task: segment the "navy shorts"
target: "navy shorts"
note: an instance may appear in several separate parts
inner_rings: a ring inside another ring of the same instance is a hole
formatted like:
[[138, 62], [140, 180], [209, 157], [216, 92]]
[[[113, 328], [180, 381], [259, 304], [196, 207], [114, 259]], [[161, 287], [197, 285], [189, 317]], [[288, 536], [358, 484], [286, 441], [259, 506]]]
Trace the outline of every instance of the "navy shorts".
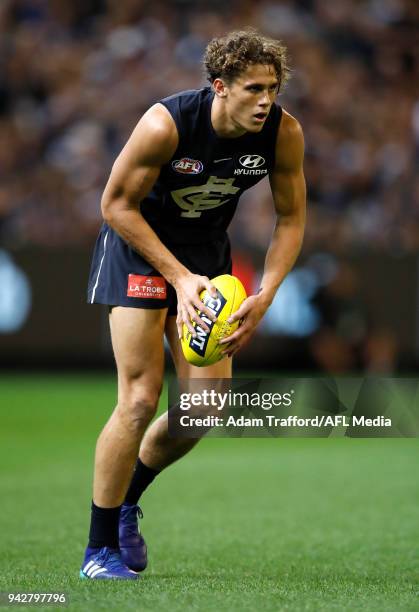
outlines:
[[[123, 241], [118, 234], [107, 225], [103, 224], [96, 243], [93, 255], [88, 285], [88, 303], [94, 303], [148, 309], [160, 309], [167, 308], [170, 315], [177, 314], [177, 297], [174, 288], [143, 258]], [[191, 272], [213, 278], [222, 274], [231, 274], [232, 267], [230, 245], [227, 234], [223, 234], [220, 238], [198, 244], [171, 244], [165, 240], [165, 245], [182, 264]]]

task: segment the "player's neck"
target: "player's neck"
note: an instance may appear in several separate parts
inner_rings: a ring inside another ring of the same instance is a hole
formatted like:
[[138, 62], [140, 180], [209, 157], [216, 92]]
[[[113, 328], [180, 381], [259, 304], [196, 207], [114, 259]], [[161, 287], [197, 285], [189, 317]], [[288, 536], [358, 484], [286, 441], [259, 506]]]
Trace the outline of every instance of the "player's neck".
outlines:
[[221, 138], [236, 138], [241, 136], [246, 133], [246, 130], [242, 127], [236, 124], [229, 115], [225, 106], [224, 101], [219, 98], [215, 95], [212, 103], [211, 112], [211, 122], [216, 135]]

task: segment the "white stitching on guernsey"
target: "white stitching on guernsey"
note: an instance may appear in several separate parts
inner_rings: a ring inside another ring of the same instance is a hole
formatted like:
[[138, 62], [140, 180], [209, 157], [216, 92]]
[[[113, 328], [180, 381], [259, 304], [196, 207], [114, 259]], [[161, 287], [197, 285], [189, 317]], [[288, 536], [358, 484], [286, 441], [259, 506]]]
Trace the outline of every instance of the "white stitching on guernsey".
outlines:
[[95, 284], [92, 293], [91, 303], [94, 303], [95, 293], [98, 285], [99, 279], [103, 262], [106, 252], [106, 246], [108, 235], [108, 231], [105, 236], [104, 243], [104, 251], [101, 259], [99, 268]]

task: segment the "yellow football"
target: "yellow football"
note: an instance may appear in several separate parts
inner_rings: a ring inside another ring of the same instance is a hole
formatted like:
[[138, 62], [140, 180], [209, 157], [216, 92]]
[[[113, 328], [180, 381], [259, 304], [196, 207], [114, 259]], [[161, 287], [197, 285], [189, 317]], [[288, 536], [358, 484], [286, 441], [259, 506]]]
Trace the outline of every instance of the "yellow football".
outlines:
[[195, 323], [193, 323], [196, 333], [195, 339], [184, 324], [183, 328], [183, 335], [181, 341], [183, 352], [187, 361], [196, 366], [209, 366], [224, 358], [221, 353], [229, 345], [219, 345], [219, 340], [233, 333], [240, 324], [240, 320], [230, 324], [226, 321], [232, 313], [236, 312], [246, 297], [246, 292], [240, 280], [232, 275], [225, 274], [212, 279], [211, 283], [217, 288], [217, 297], [213, 298], [206, 289], [200, 293], [200, 300], [218, 317], [214, 323], [203, 313], [198, 314], [211, 330], [208, 334]]

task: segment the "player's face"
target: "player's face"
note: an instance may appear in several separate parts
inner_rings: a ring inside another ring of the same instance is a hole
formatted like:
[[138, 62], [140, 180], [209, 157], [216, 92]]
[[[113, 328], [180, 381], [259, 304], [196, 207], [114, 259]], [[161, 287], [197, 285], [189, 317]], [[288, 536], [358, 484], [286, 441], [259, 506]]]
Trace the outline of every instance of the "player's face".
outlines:
[[239, 128], [251, 132], [258, 132], [262, 129], [274, 101], [278, 92], [278, 82], [273, 65], [268, 65], [257, 64], [250, 66], [228, 86], [226, 88], [226, 109], [233, 124]]

